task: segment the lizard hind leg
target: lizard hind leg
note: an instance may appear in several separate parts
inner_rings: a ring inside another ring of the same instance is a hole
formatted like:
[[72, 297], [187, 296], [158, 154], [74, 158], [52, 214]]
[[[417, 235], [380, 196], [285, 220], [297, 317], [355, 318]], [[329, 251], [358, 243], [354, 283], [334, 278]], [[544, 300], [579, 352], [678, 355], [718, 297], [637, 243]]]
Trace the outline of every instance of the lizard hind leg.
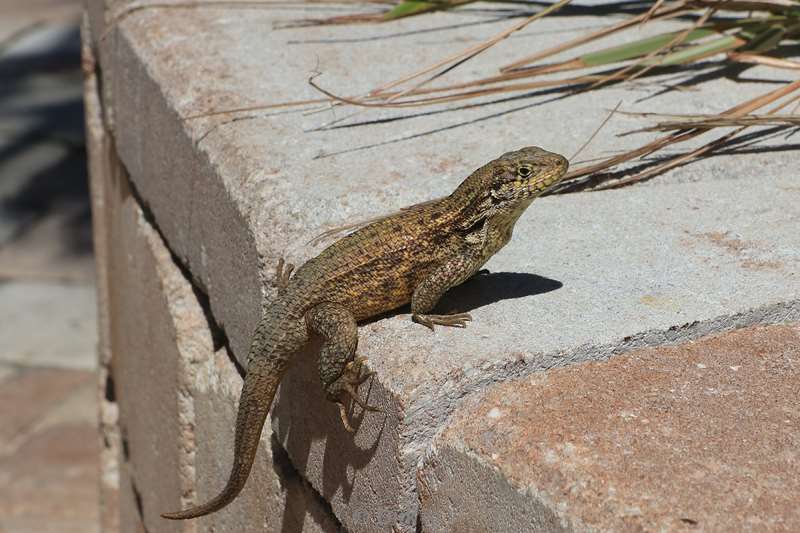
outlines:
[[365, 371], [365, 357], [355, 357], [358, 338], [356, 321], [351, 312], [343, 307], [335, 304], [323, 303], [308, 311], [306, 318], [309, 328], [322, 337], [323, 343], [319, 358], [319, 374], [328, 399], [338, 405], [343, 425], [348, 432], [354, 431], [347, 415], [349, 399], [367, 411], [379, 411], [378, 408], [368, 405], [357, 393], [358, 386], [375, 373]]

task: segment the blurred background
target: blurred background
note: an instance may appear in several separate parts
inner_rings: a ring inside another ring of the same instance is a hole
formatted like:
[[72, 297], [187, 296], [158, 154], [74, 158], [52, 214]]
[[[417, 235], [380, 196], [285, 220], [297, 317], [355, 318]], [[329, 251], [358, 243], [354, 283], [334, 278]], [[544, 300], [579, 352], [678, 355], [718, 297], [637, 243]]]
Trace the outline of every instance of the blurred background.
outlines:
[[94, 376], [96, 339], [94, 273], [84, 137], [79, 27], [82, 5], [79, 0], [0, 0], [0, 533], [97, 532], [98, 444]]

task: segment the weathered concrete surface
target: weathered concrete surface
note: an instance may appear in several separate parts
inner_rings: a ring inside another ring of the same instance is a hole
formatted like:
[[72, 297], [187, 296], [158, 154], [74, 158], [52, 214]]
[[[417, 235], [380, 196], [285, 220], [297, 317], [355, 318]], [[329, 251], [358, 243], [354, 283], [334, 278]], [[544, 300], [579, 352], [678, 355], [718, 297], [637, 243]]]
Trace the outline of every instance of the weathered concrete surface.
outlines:
[[[328, 226], [387, 211], [451, 191], [467, 173], [485, 161], [522, 144], [538, 144], [570, 155], [622, 98], [626, 110], [671, 111], [686, 109], [718, 111], [772, 88], [773, 84], [715, 80], [697, 93], [671, 92], [640, 103], [641, 87], [608, 88], [583, 101], [574, 97], [540, 106], [554, 95], [540, 94], [525, 100], [502, 100], [452, 113], [424, 110], [371, 112], [353, 120], [369, 122], [359, 127], [311, 131], [347, 110], [307, 115], [289, 110], [254, 112], [190, 119], [201, 112], [316, 97], [305, 81], [318, 68], [326, 73], [319, 81], [343, 94], [357, 94], [408, 72], [410, 65], [426, 64], [498, 31], [505, 24], [484, 20], [475, 25], [475, 12], [444, 13], [391, 25], [272, 31], [275, 20], [310, 16], [310, 11], [253, 9], [205, 7], [201, 9], [139, 9], [92, 33], [106, 36], [98, 43], [117, 146], [136, 188], [174, 252], [209, 297], [212, 314], [225, 331], [234, 354], [243, 362], [264, 294], [269, 301], [273, 265], [279, 254], [298, 264], [317, 251], [302, 244]], [[369, 400], [383, 406], [387, 415], [368, 414], [355, 440], [342, 432], [334, 410], [321, 399], [308, 360], [291, 371], [276, 407], [277, 430], [294, 463], [331, 504], [342, 523], [356, 531], [412, 528], [417, 504], [415, 477], [418, 457], [463, 395], [500, 379], [588, 359], [601, 359], [626, 348], [684, 340], [708, 332], [758, 322], [778, 322], [798, 317], [798, 237], [792, 229], [799, 217], [796, 186], [786, 170], [797, 156], [791, 152], [770, 152], [709, 159], [676, 171], [643, 188], [541, 199], [520, 223], [511, 246], [487, 266], [496, 273], [462, 289], [450, 302], [471, 311], [476, 321], [465, 331], [426, 332], [403, 314], [362, 327], [361, 350], [378, 372]], [[595, 24], [590, 16], [547, 19], [524, 35], [531, 50], [553, 42], [553, 32]], [[611, 135], [641, 123], [620, 117], [591, 148], [595, 154], [636, 145], [638, 139]], [[457, 80], [483, 65], [496, 64], [519, 39], [510, 39], [454, 74]], [[749, 73], [767, 80], [776, 78], [772, 71], [757, 68]], [[313, 7], [313, 17], [338, 12], [333, 8]], [[102, 14], [103, 6], [96, 0], [89, 11]]]
[[[196, 293], [178, 268], [155, 230], [149, 225], [129, 189], [125, 171], [112, 161], [97, 167], [100, 174], [94, 176], [99, 207], [98, 216], [106, 221], [103, 250], [109, 262], [98, 270], [107, 274], [111, 350], [109, 383], [100, 382], [105, 409], [101, 411], [102, 422], [113, 439], [116, 425], [122, 434], [119, 493], [110, 497], [119, 501], [120, 531], [336, 531], [336, 522], [281, 455], [274, 461], [269, 430], [265, 434], [251, 482], [235, 505], [210, 518], [193, 522], [177, 522], [161, 519], [159, 513], [186, 507], [211, 496], [222, 487], [229, 471], [235, 413], [241, 380], [231, 359], [224, 348], [214, 354], [213, 334]], [[110, 147], [94, 146], [99, 152]]]
[[[122, 440], [121, 464], [137, 493], [136, 504], [146, 529], [152, 531], [188, 531], [189, 524], [165, 521], [158, 515], [166, 510], [184, 505], [192, 498], [191, 476], [186, 474], [191, 466], [193, 413], [181, 402], [189, 383], [194, 378], [196, 364], [212, 354], [212, 342], [205, 318], [188, 283], [174, 264], [155, 231], [145, 221], [136, 203], [123, 185], [116, 188], [116, 202], [110, 206], [115, 214], [110, 231], [113, 247], [110, 251], [110, 300], [113, 394], [119, 407], [119, 423]], [[130, 522], [121, 520], [121, 531], [132, 531]]]
[[167, 521], [159, 517], [160, 512], [186, 507], [197, 500], [209, 498], [223, 486], [229, 472], [235, 407], [242, 381], [224, 348], [213, 356], [212, 333], [194, 290], [175, 264], [157, 233], [147, 223], [133, 197], [127, 193], [123, 174], [118, 174], [112, 209], [110, 264], [110, 301], [113, 391], [119, 410], [119, 424], [122, 435], [122, 505], [131, 501], [126, 492], [133, 492], [136, 509], [121, 509], [121, 531], [137, 531], [138, 514], [146, 531], [275, 531], [284, 526], [289, 531], [336, 531], [336, 524], [291, 468], [273, 463], [269, 431], [265, 433], [252, 481], [235, 505], [199, 523]]
[[800, 413], [797, 402], [800, 392], [800, 323], [788, 325], [751, 327], [670, 347], [641, 349], [600, 363], [586, 363], [494, 386], [466, 403], [434, 445], [419, 477], [424, 531], [496, 532], [529, 531], [797, 531], [800, 527]]

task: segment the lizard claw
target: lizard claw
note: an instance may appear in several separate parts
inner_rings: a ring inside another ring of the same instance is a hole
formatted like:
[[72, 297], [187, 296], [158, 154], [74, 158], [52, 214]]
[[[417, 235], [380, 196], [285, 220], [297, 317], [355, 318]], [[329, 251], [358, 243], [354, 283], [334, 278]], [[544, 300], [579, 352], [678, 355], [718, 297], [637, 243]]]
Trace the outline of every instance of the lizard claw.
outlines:
[[332, 388], [336, 389], [333, 395], [335, 403], [339, 406], [340, 415], [344, 428], [349, 432], [354, 432], [347, 413], [347, 404], [346, 397], [366, 411], [375, 412], [384, 412], [379, 407], [373, 406], [366, 403], [358, 394], [357, 387], [376, 373], [374, 371], [366, 372], [362, 372], [366, 357], [358, 357], [347, 363], [341, 377], [333, 384]]
[[412, 314], [412, 320], [427, 327], [432, 331], [434, 331], [434, 325], [438, 325], [452, 327], [465, 328], [468, 322], [472, 320], [472, 316], [467, 313], [457, 313], [459, 314], [440, 315]]

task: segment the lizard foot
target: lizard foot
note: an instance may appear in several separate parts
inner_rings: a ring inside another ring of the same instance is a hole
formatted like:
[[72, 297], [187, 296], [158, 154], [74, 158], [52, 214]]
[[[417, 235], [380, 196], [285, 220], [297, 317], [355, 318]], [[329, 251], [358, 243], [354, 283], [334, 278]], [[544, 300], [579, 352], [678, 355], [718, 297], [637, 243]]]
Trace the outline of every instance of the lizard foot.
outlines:
[[380, 408], [369, 405], [359, 396], [357, 390], [358, 386], [375, 374], [375, 372], [364, 372], [365, 357], [358, 357], [347, 363], [341, 377], [330, 385], [328, 389], [328, 394], [339, 407], [340, 415], [343, 425], [348, 432], [355, 432], [349, 421], [347, 413], [347, 398], [348, 398], [365, 410], [373, 412], [383, 412]]
[[295, 267], [293, 264], [285, 264], [284, 260], [281, 256], [278, 261], [276, 268], [276, 279], [275, 284], [277, 288], [281, 291], [287, 287], [292, 273]]
[[433, 331], [435, 325], [447, 326], [452, 327], [465, 328], [468, 322], [472, 320], [472, 316], [467, 313], [457, 313], [459, 314], [439, 315], [417, 314], [412, 314], [412, 320], [427, 327]]

